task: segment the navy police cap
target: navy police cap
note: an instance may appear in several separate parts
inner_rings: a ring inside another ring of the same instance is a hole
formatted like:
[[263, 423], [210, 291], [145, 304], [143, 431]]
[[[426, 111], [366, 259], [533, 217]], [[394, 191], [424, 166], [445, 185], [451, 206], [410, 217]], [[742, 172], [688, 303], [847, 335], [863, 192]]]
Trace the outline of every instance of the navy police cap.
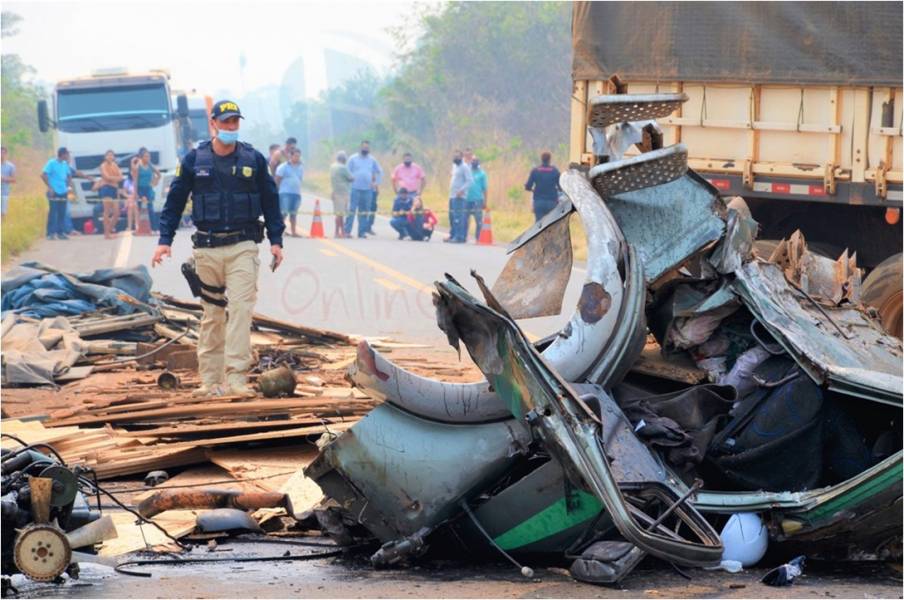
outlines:
[[243, 117], [238, 106], [235, 102], [228, 100], [222, 100], [215, 103], [212, 108], [211, 114], [211, 118], [221, 120], [231, 117], [236, 116], [243, 119]]

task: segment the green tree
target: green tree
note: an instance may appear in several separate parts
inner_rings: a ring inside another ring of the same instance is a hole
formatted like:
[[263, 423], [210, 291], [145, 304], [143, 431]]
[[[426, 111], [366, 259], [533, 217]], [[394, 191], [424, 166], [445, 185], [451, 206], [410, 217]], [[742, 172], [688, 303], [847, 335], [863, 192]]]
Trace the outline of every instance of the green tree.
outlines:
[[[2, 111], [0, 111], [0, 126], [2, 130], [3, 145], [11, 147], [26, 146], [47, 149], [51, 146], [49, 136], [39, 132], [36, 113], [36, 103], [43, 95], [40, 89], [30, 81], [34, 71], [15, 54], [2, 54], [0, 70], [0, 94], [2, 94]], [[21, 17], [12, 12], [4, 11], [0, 15], [0, 31], [3, 39], [16, 35]]]

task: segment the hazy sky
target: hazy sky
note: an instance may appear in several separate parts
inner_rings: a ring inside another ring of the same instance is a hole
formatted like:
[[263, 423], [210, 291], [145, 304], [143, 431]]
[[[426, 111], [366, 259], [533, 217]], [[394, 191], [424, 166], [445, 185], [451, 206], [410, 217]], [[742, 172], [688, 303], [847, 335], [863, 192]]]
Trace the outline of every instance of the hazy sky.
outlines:
[[[172, 74], [172, 87], [209, 93], [227, 89], [236, 94], [269, 84], [279, 84], [287, 66], [299, 55], [305, 56], [308, 95], [316, 95], [325, 85], [322, 48], [331, 48], [361, 56], [382, 72], [392, 67], [396, 48], [387, 28], [400, 25], [411, 28], [413, 5], [406, 2], [321, 2], [166, 0], [151, 2], [143, 0], [30, 2], [3, 2], [3, 9], [23, 16], [18, 35], [3, 40], [3, 53], [18, 53], [25, 62], [37, 70], [37, 79], [51, 84], [60, 79], [85, 75], [98, 68], [123, 66], [133, 71], [164, 67]], [[242, 53], [246, 59], [243, 78], [239, 67]]]

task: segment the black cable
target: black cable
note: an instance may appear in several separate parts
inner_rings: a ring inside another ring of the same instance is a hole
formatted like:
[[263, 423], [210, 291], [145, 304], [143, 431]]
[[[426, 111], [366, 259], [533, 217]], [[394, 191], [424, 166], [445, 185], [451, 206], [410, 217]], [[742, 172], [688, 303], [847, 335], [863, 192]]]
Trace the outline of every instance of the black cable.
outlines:
[[139, 513], [118, 500], [113, 494], [103, 488], [98, 484], [93, 482], [85, 477], [79, 476], [80, 480], [94, 487], [96, 491], [102, 493], [111, 499], [118, 506], [122, 509], [131, 514], [141, 521], [152, 525], [181, 548], [189, 550], [192, 546], [181, 541], [173, 536], [163, 527], [159, 524], [139, 514]]
[[131, 571], [123, 569], [122, 567], [132, 565], [177, 565], [197, 563], [207, 563], [238, 562], [242, 563], [255, 562], [280, 562], [312, 560], [335, 557], [342, 554], [344, 550], [337, 550], [328, 552], [300, 555], [290, 555], [251, 557], [229, 557], [207, 558], [170, 559], [160, 560], [139, 560], [127, 561], [119, 564], [113, 569], [118, 573], [126, 575], [141, 577], [152, 577], [151, 573]]
[[3, 433], [0, 436], [9, 438], [23, 445], [23, 447], [4, 456], [3, 461], [8, 460], [23, 453], [28, 450], [39, 448], [39, 447], [48, 449], [58, 460], [62, 466], [66, 466], [66, 462], [55, 448], [49, 444], [41, 442], [32, 444], [28, 444], [21, 439], [11, 434]]
[[226, 545], [236, 543], [268, 543], [312, 547], [331, 548], [344, 551], [372, 545], [372, 542], [364, 542], [355, 544], [343, 545], [338, 545], [331, 543], [321, 543], [267, 536], [259, 536], [255, 537], [232, 537], [221, 545]]
[[487, 532], [480, 523], [470, 508], [465, 500], [461, 500], [460, 505], [476, 527], [485, 537], [492, 547], [496, 549], [501, 554], [510, 562], [519, 569], [522, 575], [527, 578], [533, 578], [534, 572], [530, 567], [523, 566], [503, 549], [498, 544]]

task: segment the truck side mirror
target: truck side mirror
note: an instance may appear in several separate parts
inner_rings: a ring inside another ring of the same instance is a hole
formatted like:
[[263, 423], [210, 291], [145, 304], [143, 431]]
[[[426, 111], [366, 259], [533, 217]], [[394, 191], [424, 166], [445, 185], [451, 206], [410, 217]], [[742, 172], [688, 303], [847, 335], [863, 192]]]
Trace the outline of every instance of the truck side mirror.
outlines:
[[46, 133], [50, 127], [50, 119], [47, 101], [42, 99], [37, 102], [37, 109], [38, 125], [39, 129], [42, 133]]
[[177, 116], [183, 119], [188, 117], [189, 115], [188, 100], [186, 95], [181, 94], [176, 97], [177, 103]]

